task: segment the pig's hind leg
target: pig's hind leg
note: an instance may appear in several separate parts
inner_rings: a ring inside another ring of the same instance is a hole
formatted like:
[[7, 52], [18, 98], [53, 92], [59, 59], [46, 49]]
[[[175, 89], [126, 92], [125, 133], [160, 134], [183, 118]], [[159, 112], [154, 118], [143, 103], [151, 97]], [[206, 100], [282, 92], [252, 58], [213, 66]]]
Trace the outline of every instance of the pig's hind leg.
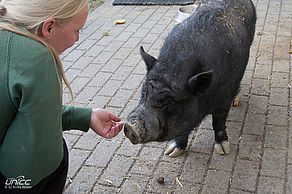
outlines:
[[229, 110], [223, 110], [213, 113], [212, 116], [213, 128], [215, 136], [215, 149], [218, 154], [227, 154], [230, 152], [230, 148], [228, 140], [228, 138], [226, 130], [226, 120]]
[[187, 146], [188, 140], [188, 134], [186, 135], [182, 135], [174, 138], [174, 140], [172, 142], [168, 147], [164, 153], [164, 154], [169, 156], [172, 157], [176, 157], [182, 154]]

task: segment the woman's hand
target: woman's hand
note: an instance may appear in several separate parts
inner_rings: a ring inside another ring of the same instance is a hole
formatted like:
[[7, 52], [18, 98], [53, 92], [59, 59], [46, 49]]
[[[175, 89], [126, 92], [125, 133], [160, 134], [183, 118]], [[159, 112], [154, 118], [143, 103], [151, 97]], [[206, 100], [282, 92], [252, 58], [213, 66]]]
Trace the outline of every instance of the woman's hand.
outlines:
[[119, 117], [108, 111], [104, 109], [94, 109], [92, 110], [91, 119], [90, 128], [96, 133], [101, 136], [105, 138], [110, 138], [114, 137], [122, 130], [124, 123], [119, 121], [121, 121], [121, 119]]

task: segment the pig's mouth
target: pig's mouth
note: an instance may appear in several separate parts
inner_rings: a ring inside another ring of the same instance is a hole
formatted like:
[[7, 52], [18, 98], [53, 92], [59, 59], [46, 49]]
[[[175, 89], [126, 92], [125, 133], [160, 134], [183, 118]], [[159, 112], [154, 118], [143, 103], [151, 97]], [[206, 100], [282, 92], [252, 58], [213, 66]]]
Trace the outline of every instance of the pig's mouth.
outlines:
[[132, 144], [137, 144], [142, 142], [142, 139], [137, 130], [135, 126], [127, 122], [126, 124], [125, 122], [124, 128], [124, 132], [126, 137], [130, 140]]
[[147, 143], [153, 141], [159, 141], [160, 137], [161, 139], [162, 131], [164, 130], [160, 130], [161, 124], [158, 118], [156, 121], [158, 126], [154, 127], [153, 125], [149, 125], [149, 121], [148, 123], [142, 123], [136, 122], [132, 120], [128, 122], [125, 123], [124, 128], [124, 132], [126, 137], [130, 140], [132, 144], [145, 143]]

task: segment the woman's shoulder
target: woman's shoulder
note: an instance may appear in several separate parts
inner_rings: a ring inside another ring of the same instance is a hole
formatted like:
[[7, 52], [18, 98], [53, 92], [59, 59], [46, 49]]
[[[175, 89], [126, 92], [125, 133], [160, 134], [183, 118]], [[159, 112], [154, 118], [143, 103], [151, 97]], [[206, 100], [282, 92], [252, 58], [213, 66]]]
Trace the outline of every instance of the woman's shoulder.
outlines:
[[30, 54], [30, 55], [43, 53], [44, 54], [49, 54], [49, 52], [47, 48], [40, 42], [24, 35], [12, 32], [7, 32], [7, 31], [3, 33], [7, 33], [9, 34], [8, 36], [10, 40], [9, 41], [7, 46], [16, 51], [21, 55], [26, 54]]
[[3, 43], [6, 45], [1, 45], [1, 49], [2, 49], [6, 50], [6, 54], [10, 56], [9, 59], [10, 64], [18, 66], [22, 64], [26, 64], [27, 68], [29, 65], [30, 67], [35, 66], [45, 66], [49, 63], [53, 63], [53, 58], [48, 49], [40, 42], [24, 35], [8, 31], [2, 30], [0, 30], [0, 37], [3, 37], [5, 39]]

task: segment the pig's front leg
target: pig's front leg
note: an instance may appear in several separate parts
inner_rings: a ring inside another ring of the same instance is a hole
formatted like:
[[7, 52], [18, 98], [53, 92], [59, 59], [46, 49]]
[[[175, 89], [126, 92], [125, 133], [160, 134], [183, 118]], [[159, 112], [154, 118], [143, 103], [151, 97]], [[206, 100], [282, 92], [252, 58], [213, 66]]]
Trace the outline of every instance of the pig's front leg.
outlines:
[[181, 136], [175, 137], [171, 144], [170, 144], [164, 153], [164, 154], [169, 156], [172, 157], [176, 157], [182, 154], [187, 146], [188, 140], [188, 133], [187, 135], [183, 135]]
[[230, 151], [230, 147], [229, 145], [227, 133], [225, 129], [226, 129], [226, 127], [225, 125], [228, 112], [228, 111], [224, 110], [226, 111], [222, 111], [212, 114], [213, 124], [213, 128], [215, 135], [215, 149], [217, 153], [222, 155], [224, 154], [228, 154]]

